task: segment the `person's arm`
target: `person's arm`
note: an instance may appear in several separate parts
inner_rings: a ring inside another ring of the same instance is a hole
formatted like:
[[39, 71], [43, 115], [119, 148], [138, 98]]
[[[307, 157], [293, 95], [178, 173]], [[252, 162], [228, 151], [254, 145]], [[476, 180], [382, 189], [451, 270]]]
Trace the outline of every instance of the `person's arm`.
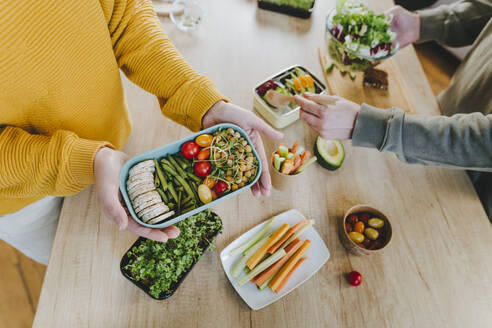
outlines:
[[484, 115], [480, 113], [464, 114], [459, 114], [449, 117], [443, 116], [405, 115], [403, 110], [396, 108], [385, 110], [363, 104], [356, 120], [352, 136], [352, 145], [357, 146], [376, 148], [382, 151], [389, 151], [397, 154], [399, 158], [405, 162], [453, 168], [486, 171], [492, 171], [492, 115]]
[[362, 106], [341, 97], [324, 95], [317, 95], [306, 93], [304, 97], [296, 96], [295, 100], [301, 107], [300, 118], [305, 121], [325, 139], [352, 139], [352, 145], [357, 146], [375, 148], [381, 151], [396, 153], [400, 159], [406, 162], [453, 168], [486, 171], [492, 171], [492, 115], [486, 116], [480, 113], [464, 114], [458, 114], [450, 117], [442, 116], [406, 115], [403, 110], [395, 108], [390, 110], [384, 110], [364, 104]]
[[450, 46], [463, 46], [472, 44], [483, 28], [492, 16], [492, 2], [488, 0], [471, 0], [469, 1], [461, 1], [448, 5], [444, 5], [434, 8], [420, 11], [419, 14], [421, 22], [420, 27], [420, 36], [418, 42], [422, 42], [431, 40], [435, 40]]
[[100, 148], [112, 145], [103, 141], [94, 141], [80, 138], [72, 132], [64, 131], [57, 131], [51, 136], [34, 135], [16, 127], [7, 126], [0, 129], [0, 196], [10, 198], [30, 198], [41, 197], [49, 195], [64, 196], [76, 193], [94, 182], [93, 162], [95, 155]]
[[203, 115], [218, 101], [226, 99], [217, 89], [213, 82], [209, 79], [196, 73], [179, 53], [163, 30], [155, 13], [150, 0], [100, 0], [103, 11], [106, 17], [116, 59], [119, 66], [129, 79], [144, 89], [158, 97], [163, 114], [180, 124], [184, 125], [194, 131], [201, 129]]

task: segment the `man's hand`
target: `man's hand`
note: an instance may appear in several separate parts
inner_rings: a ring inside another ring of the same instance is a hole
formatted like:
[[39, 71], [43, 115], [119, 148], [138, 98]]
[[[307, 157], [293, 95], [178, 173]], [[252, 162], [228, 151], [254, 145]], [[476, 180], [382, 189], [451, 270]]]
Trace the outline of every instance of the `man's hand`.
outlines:
[[396, 38], [400, 44], [401, 49], [406, 46], [419, 40], [420, 34], [420, 18], [418, 14], [412, 12], [405, 9], [400, 6], [395, 6], [386, 11], [385, 14], [387, 17], [392, 18], [390, 29], [397, 34]]
[[356, 119], [360, 109], [359, 105], [344, 98], [336, 96], [322, 95], [318, 95], [310, 93], [305, 93], [303, 97], [299, 96], [295, 96], [295, 101], [301, 108], [300, 118], [305, 121], [324, 139], [346, 140], [351, 138]]
[[172, 226], [162, 229], [152, 229], [139, 225], [130, 215], [127, 208], [123, 204], [122, 198], [119, 189], [119, 175], [122, 165], [127, 161], [128, 157], [125, 153], [107, 148], [101, 148], [96, 154], [94, 161], [94, 171], [96, 183], [96, 190], [104, 213], [106, 217], [114, 221], [118, 226], [120, 230], [127, 229], [140, 236], [160, 242], [165, 242], [170, 238], [176, 238], [180, 232], [177, 227]]
[[275, 130], [261, 119], [251, 112], [233, 104], [220, 101], [212, 106], [202, 119], [202, 125], [205, 128], [221, 123], [233, 123], [245, 130], [248, 134], [256, 149], [260, 158], [262, 165], [262, 170], [259, 182], [252, 187], [253, 195], [257, 196], [260, 193], [265, 196], [269, 195], [271, 187], [271, 181], [269, 171], [269, 164], [266, 158], [263, 144], [260, 135], [260, 133], [272, 139], [281, 139], [283, 134]]

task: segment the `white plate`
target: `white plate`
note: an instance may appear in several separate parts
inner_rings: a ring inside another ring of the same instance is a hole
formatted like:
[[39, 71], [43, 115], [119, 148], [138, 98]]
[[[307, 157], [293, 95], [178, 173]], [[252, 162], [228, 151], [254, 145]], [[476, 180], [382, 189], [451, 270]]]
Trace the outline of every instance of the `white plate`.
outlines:
[[[301, 285], [317, 272], [330, 257], [329, 251], [322, 239], [315, 229], [311, 227], [299, 237], [303, 241], [307, 239], [311, 240], [311, 245], [305, 255], [306, 259], [293, 274], [285, 286], [280, 293], [273, 293], [269, 287], [260, 292], [255, 284], [249, 282], [240, 287], [236, 279], [230, 275], [231, 268], [242, 255], [230, 256], [230, 252], [250, 239], [265, 225], [268, 220], [266, 221], [254, 227], [239, 237], [230, 244], [221, 252], [220, 257], [223, 268], [229, 280], [237, 292], [252, 310], [258, 310], [280, 299]], [[276, 216], [270, 228], [270, 233], [279, 228], [282, 224], [286, 223], [292, 226], [302, 220], [306, 219], [298, 210], [292, 209]]]

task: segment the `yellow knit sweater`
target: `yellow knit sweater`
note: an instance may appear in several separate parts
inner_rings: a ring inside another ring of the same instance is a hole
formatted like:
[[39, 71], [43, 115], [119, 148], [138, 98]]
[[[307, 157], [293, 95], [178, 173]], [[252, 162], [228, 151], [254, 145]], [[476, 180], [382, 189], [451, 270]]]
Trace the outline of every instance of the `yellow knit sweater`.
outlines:
[[224, 98], [209, 79], [196, 73], [184, 60], [162, 30], [149, 0], [19, 0], [0, 2], [0, 215], [11, 213], [47, 195], [71, 195], [93, 183], [93, 159], [98, 149], [106, 145], [121, 149], [130, 135], [131, 123], [125, 104], [119, 72], [120, 68], [135, 84], [158, 96], [163, 114], [193, 130], [200, 130], [202, 115], [215, 103]]

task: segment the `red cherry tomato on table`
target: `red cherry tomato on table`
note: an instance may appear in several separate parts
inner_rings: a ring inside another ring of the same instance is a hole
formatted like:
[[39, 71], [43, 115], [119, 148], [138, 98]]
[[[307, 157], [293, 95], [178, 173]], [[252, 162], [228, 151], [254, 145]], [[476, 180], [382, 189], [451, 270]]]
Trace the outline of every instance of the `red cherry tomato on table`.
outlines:
[[204, 161], [200, 161], [196, 163], [194, 167], [194, 171], [197, 176], [203, 178], [207, 177], [211, 172], [212, 170], [212, 165], [208, 162]]
[[188, 159], [192, 159], [196, 157], [197, 156], [199, 152], [199, 148], [197, 144], [196, 143], [192, 141], [187, 141], [189, 142], [184, 143], [181, 148], [181, 151], [184, 157]]
[[358, 286], [361, 284], [362, 280], [362, 276], [359, 272], [355, 271], [351, 271], [347, 276], [347, 279], [349, 283], [353, 286]]
[[212, 142], [213, 138], [213, 136], [209, 134], [201, 134], [203, 135], [199, 135], [195, 140], [196, 143], [202, 148], [210, 146]]
[[214, 187], [214, 191], [216, 192], [217, 196], [220, 196], [229, 189], [229, 185], [225, 182], [221, 180], [220, 180], [218, 181], [217, 181]]

